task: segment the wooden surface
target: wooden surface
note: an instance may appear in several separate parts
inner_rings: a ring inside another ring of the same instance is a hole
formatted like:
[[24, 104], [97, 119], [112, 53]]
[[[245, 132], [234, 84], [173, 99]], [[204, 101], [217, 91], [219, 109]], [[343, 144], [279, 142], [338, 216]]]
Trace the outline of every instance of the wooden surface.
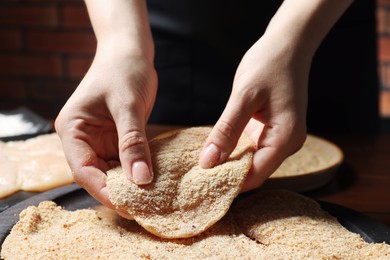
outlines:
[[[375, 220], [390, 226], [390, 134], [380, 134], [373, 136], [362, 136], [344, 135], [320, 136], [338, 145], [344, 153], [345, 158], [343, 163], [332, 180], [324, 186], [305, 193], [304, 194], [310, 197], [344, 206], [364, 214]], [[158, 126], [152, 125], [147, 128], [148, 137], [151, 138], [162, 132], [177, 128], [170, 126]]]
[[336, 144], [343, 150], [345, 158], [344, 162], [337, 173], [334, 179], [326, 185], [318, 189], [305, 193], [308, 196], [348, 207], [357, 211], [361, 212], [378, 221], [390, 226], [390, 134], [379, 134], [374, 136], [354, 136], [348, 135], [331, 136], [325, 137]]

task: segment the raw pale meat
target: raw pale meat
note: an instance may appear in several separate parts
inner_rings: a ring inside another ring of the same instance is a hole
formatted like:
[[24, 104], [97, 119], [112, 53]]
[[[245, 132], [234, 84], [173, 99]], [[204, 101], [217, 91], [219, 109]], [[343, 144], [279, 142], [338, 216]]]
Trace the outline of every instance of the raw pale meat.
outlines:
[[1, 165], [0, 172], [0, 198], [4, 197], [18, 190], [35, 191], [44, 191], [73, 182], [72, 174], [65, 158], [61, 142], [57, 134], [53, 133], [22, 141], [17, 141], [4, 143], [0, 143], [0, 161]]
[[6, 197], [7, 196], [19, 190], [20, 189], [20, 185], [18, 182], [16, 173], [18, 169], [18, 165], [17, 161], [13, 160], [12, 156], [6, 152], [5, 145], [4, 143], [0, 142], [0, 198]]

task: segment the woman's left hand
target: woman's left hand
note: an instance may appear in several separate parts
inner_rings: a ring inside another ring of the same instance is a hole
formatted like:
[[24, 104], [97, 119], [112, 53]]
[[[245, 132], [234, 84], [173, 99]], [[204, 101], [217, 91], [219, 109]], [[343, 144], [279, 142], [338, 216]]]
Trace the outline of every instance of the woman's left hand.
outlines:
[[257, 150], [254, 155], [252, 167], [242, 191], [250, 190], [259, 186], [275, 171], [285, 158], [298, 150], [302, 145], [306, 137], [306, 117], [308, 76], [310, 65], [310, 59], [301, 56], [293, 51], [285, 44], [273, 43], [272, 39], [268, 39], [264, 36], [253, 45], [244, 56], [236, 72], [231, 95], [224, 111], [207, 139], [200, 157], [200, 165], [204, 168], [210, 168], [225, 161], [235, 147], [243, 131], [251, 137], [257, 145]]

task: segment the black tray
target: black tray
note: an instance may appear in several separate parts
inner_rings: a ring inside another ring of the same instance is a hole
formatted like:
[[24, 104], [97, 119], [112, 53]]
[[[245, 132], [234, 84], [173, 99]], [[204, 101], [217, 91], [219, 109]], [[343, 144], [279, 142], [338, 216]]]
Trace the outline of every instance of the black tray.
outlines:
[[[16, 223], [18, 221], [20, 212], [29, 206], [33, 205], [37, 205], [41, 202], [47, 200], [51, 200], [68, 210], [72, 210], [88, 208], [101, 204], [76, 184], [73, 184], [35, 195], [3, 211], [0, 215], [0, 244], [2, 244], [5, 238]], [[360, 234], [365, 241], [378, 243], [385, 242], [390, 244], [390, 228], [383, 224], [374, 221], [362, 214], [347, 208], [331, 203], [319, 201], [323, 209], [327, 211], [332, 215], [338, 218], [341, 224], [350, 231], [356, 233]]]
[[29, 122], [35, 127], [35, 130], [24, 134], [9, 136], [0, 137], [1, 142], [2, 141], [14, 141], [25, 140], [39, 135], [48, 133], [52, 131], [52, 124], [47, 120], [42, 117], [31, 110], [25, 107], [20, 107], [14, 110], [0, 111], [1, 114], [6, 115], [21, 115], [24, 121]]

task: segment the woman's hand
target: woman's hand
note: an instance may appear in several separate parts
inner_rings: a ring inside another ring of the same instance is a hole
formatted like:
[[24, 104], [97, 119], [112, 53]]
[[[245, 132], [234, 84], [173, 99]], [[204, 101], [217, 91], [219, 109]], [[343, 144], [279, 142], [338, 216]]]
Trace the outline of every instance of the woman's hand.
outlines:
[[308, 77], [311, 61], [317, 48], [326, 34], [353, 0], [328, 1], [324, 0], [305, 0], [299, 1], [285, 0], [270, 22], [264, 35], [247, 51], [238, 68], [234, 79], [232, 93], [223, 113], [206, 141], [200, 156], [200, 165], [204, 168], [210, 168], [225, 161], [236, 146], [237, 142], [243, 131], [250, 135], [257, 145], [257, 150], [254, 155], [252, 167], [242, 191], [258, 187], [277, 169], [284, 159], [299, 149], [302, 145], [306, 136], [306, 117]]
[[[85, 0], [91, 21], [97, 40], [97, 50], [93, 63], [81, 83], [62, 109], [54, 125], [61, 138], [65, 154], [74, 176], [75, 181], [84, 188], [99, 201], [110, 208], [114, 208], [108, 197], [105, 172], [109, 169], [109, 160], [119, 160], [129, 180], [140, 185], [150, 183], [153, 177], [149, 148], [145, 132], [145, 126], [153, 106], [157, 90], [157, 75], [153, 65], [154, 53], [154, 46], [148, 21], [146, 1], [134, 0], [123, 0], [107, 1]], [[118, 211], [122, 216], [127, 214]]]
[[257, 144], [257, 150], [254, 155], [252, 167], [242, 191], [255, 188], [261, 185], [266, 178], [282, 163], [285, 158], [299, 149], [302, 145], [306, 136], [306, 125], [307, 85], [310, 60], [295, 55], [284, 46], [272, 44], [272, 40], [264, 37], [252, 46], [244, 56], [237, 70], [234, 81], [232, 93], [225, 109], [206, 142], [205, 147], [201, 155], [200, 162], [202, 167], [208, 168], [225, 161], [236, 145], [238, 139], [244, 130]]
[[121, 52], [116, 53], [112, 48], [110, 52], [106, 51], [98, 52], [88, 72], [76, 90], [60, 112], [55, 124], [63, 143], [64, 151], [74, 175], [75, 181], [83, 187], [100, 202], [112, 208], [107, 192], [104, 172], [108, 170], [110, 160], [120, 160], [129, 180], [141, 185], [149, 183], [153, 176], [149, 149], [145, 133], [145, 125], [153, 106], [157, 89], [157, 76], [153, 66], [148, 60], [141, 57], [125, 55]]

